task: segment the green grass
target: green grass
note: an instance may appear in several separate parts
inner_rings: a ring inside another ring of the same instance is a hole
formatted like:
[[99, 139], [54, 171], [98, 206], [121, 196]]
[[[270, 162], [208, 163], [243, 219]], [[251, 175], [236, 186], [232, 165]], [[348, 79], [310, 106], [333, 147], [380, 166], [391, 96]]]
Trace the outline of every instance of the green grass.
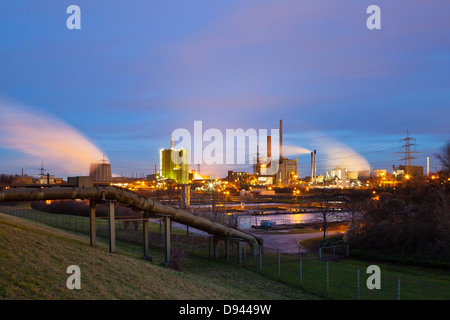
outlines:
[[[400, 279], [400, 299], [450, 299], [450, 272], [446, 269], [433, 268], [420, 266], [391, 263], [374, 260], [373, 261], [350, 258], [328, 262], [329, 274], [329, 296], [340, 299], [355, 299], [357, 295], [357, 275], [358, 269], [360, 274], [360, 299], [398, 299], [398, 279]], [[308, 255], [302, 261], [303, 268], [304, 288], [309, 288], [322, 293], [326, 293], [326, 263]], [[298, 258], [284, 257], [284, 264], [282, 260], [284, 281], [292, 283], [298, 283], [298, 277], [292, 276], [299, 268]], [[378, 265], [381, 270], [381, 290], [367, 290], [366, 281], [369, 276], [366, 272], [368, 265]], [[319, 237], [306, 240], [299, 242], [303, 247], [316, 252], [318, 244], [323, 238]], [[270, 260], [266, 257], [268, 264], [276, 265], [276, 256], [272, 256]], [[272, 275], [278, 271], [271, 270]]]
[[[159, 250], [151, 251], [154, 263], [140, 259], [141, 248], [130, 243], [117, 241], [117, 254], [110, 254], [106, 243], [99, 239], [97, 247], [91, 247], [87, 236], [55, 228], [21, 218], [0, 214], [0, 299], [217, 299], [249, 299], [256, 300], [279, 299], [317, 299], [317, 297], [303, 292], [294, 287], [275, 281], [244, 268], [231, 264], [193, 257], [189, 257], [182, 272], [172, 270], [159, 266], [162, 261], [162, 254]], [[81, 290], [69, 290], [66, 286], [67, 277], [66, 270], [69, 265], [78, 265], [81, 269]]]

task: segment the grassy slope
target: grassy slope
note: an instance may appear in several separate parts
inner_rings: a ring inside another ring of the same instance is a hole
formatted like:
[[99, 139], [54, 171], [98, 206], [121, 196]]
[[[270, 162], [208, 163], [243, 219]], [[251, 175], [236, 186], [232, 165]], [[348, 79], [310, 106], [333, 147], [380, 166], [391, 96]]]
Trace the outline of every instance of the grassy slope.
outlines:
[[[178, 299], [315, 299], [316, 297], [304, 293], [294, 288], [268, 279], [246, 269], [206, 260], [202, 267], [180, 272], [169, 270], [141, 259], [139, 255], [119, 254], [109, 254], [107, 246], [90, 247], [86, 236], [78, 235], [19, 218], [0, 214], [0, 299]], [[67, 273], [66, 268], [70, 265], [78, 265], [81, 269], [81, 290], [70, 290], [66, 288]]]

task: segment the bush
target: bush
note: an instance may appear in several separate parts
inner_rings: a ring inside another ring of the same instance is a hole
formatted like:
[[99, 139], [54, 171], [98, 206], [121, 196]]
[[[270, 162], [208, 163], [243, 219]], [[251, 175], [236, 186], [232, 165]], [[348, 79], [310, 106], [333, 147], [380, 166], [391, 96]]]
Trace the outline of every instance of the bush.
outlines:
[[353, 248], [377, 252], [383, 255], [396, 256], [402, 259], [412, 258], [422, 260], [450, 260], [450, 192], [449, 183], [439, 183], [415, 181], [379, 192], [379, 199], [372, 200], [364, 209], [357, 223], [347, 231], [345, 238]]
[[171, 250], [171, 255], [170, 268], [175, 269], [173, 270], [181, 271], [183, 267], [183, 265], [187, 258], [187, 253], [182, 249], [178, 247], [172, 247]]
[[339, 235], [334, 235], [328, 238], [321, 241], [320, 240], [319, 247], [326, 247], [338, 245], [342, 245], [347, 244], [344, 242], [344, 238], [343, 234], [337, 234]]

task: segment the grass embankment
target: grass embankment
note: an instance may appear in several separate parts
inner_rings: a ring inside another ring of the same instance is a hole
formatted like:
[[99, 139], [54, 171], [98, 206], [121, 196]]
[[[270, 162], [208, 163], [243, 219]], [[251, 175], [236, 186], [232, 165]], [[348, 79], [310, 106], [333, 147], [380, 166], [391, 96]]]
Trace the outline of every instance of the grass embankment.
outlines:
[[[90, 247], [88, 237], [19, 218], [0, 214], [0, 299], [174, 299], [259, 299], [316, 299], [317, 297], [303, 292], [291, 286], [283, 284], [235, 265], [201, 259], [189, 256], [184, 272], [174, 271], [159, 266], [160, 261], [151, 262], [140, 259], [141, 247], [117, 242], [118, 254], [109, 254], [107, 244], [100, 242], [97, 247]], [[66, 286], [67, 277], [66, 270], [69, 265], [78, 265], [81, 270], [81, 290], [69, 290]], [[150, 252], [157, 257], [162, 252]]]

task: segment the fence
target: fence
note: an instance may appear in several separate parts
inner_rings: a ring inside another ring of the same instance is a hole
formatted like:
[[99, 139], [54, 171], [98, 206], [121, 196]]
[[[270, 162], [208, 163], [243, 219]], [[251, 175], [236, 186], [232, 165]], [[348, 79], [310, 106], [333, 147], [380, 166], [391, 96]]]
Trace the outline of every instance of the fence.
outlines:
[[[220, 261], [237, 264], [274, 279], [297, 287], [303, 290], [333, 299], [374, 299], [378, 300], [415, 299], [450, 299], [450, 274], [443, 271], [429, 274], [413, 270], [409, 272], [394, 269], [388, 266], [381, 266], [381, 288], [371, 290], [367, 284], [372, 274], [366, 272], [369, 263], [351, 259], [337, 259], [343, 256], [348, 256], [348, 247], [330, 247], [317, 252], [308, 253], [292, 252], [282, 252], [274, 248], [263, 247], [259, 256], [252, 256], [249, 246], [235, 239], [224, 239], [218, 243], [216, 257]], [[89, 218], [47, 213], [35, 210], [26, 204], [16, 206], [0, 205], [0, 212], [37, 221], [55, 227], [82, 233], [89, 234]], [[204, 258], [213, 258], [213, 238], [180, 230], [173, 229], [171, 240], [173, 246], [180, 248], [187, 253]], [[116, 239], [143, 245], [142, 222], [138, 221], [127, 222], [118, 220], [116, 224]], [[164, 228], [160, 221], [154, 219], [149, 225], [149, 248], [164, 251]], [[97, 219], [96, 224], [97, 237], [108, 237], [108, 221], [104, 219]]]

